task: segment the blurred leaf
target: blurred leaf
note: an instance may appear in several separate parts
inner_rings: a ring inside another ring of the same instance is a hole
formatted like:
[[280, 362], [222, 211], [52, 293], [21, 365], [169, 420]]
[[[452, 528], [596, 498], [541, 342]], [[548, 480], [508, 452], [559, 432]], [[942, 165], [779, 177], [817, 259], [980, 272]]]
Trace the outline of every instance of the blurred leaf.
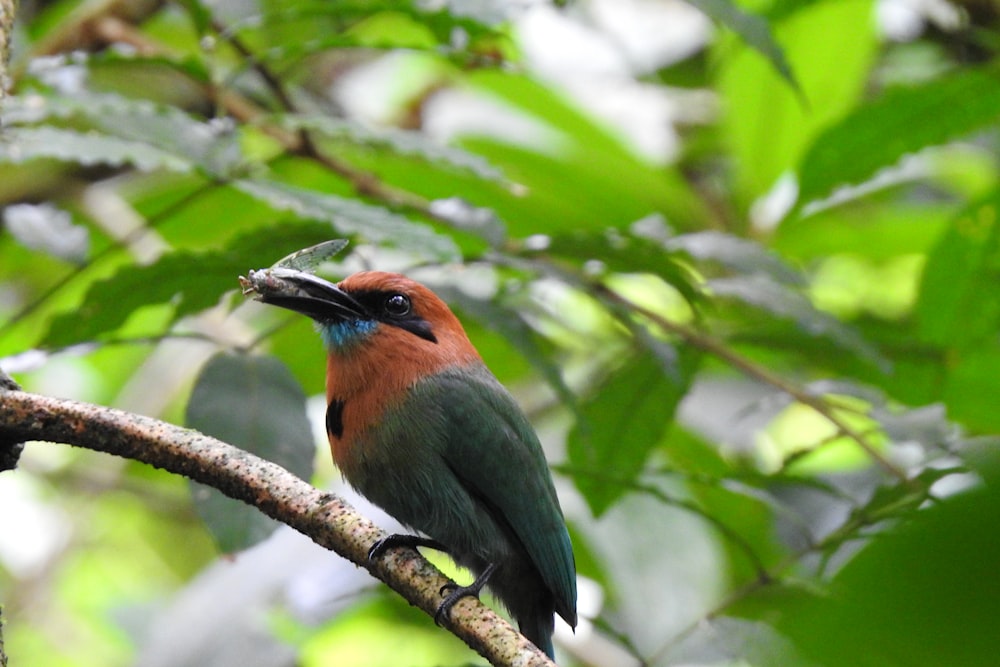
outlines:
[[589, 262], [596, 262], [606, 270], [623, 273], [649, 273], [657, 276], [676, 289], [691, 304], [698, 302], [702, 296], [696, 284], [696, 277], [681, 260], [680, 254], [670, 242], [664, 243], [621, 232], [616, 229], [608, 229], [598, 232], [582, 232], [556, 235], [550, 238], [542, 252], [571, 260], [578, 266], [583, 267]]
[[777, 628], [817, 665], [872, 667], [905, 667], [916, 665], [988, 666], [996, 664], [996, 618], [1000, 596], [1000, 577], [996, 576], [995, 565], [1000, 559], [1000, 544], [991, 528], [1000, 518], [1000, 489], [993, 469], [985, 485], [943, 500], [923, 510], [883, 538], [871, 541], [849, 561], [833, 582], [833, 594], [784, 606], [777, 620]]
[[[824, 0], [803, 6], [772, 24], [776, 41], [780, 43], [801, 87], [799, 93], [792, 89], [770, 63], [748, 49], [733, 49], [735, 39], [723, 41], [718, 50], [718, 87], [724, 108], [733, 110], [722, 117], [722, 138], [728, 142], [727, 156], [735, 166], [735, 204], [740, 212], [749, 209], [753, 202], [773, 188], [778, 179], [796, 168], [809, 144], [820, 131], [849, 111], [865, 91], [873, 62], [882, 45], [875, 28], [873, 0]], [[850, 37], [850, 48], [843, 48], [846, 35]]]
[[237, 277], [253, 267], [268, 266], [285, 254], [329, 239], [333, 234], [329, 225], [321, 223], [288, 223], [263, 230], [255, 230], [233, 239], [225, 249], [200, 252], [180, 251], [165, 255], [158, 262], [143, 266], [131, 265], [123, 267], [112, 277], [92, 284], [79, 308], [55, 318], [42, 342], [44, 347], [60, 347], [93, 340], [121, 326], [135, 311], [144, 306], [172, 302], [175, 308], [171, 321], [216, 305], [224, 293], [238, 288]]
[[[949, 417], [977, 433], [1000, 433], [1000, 412], [997, 408], [997, 398], [1000, 394], [1000, 345], [993, 343], [969, 347], [947, 355], [948, 366], [943, 389], [943, 397], [948, 407]], [[940, 376], [945, 373], [939, 368], [934, 368], [937, 373], [934, 379], [938, 381], [936, 388], [940, 389]]]
[[328, 116], [284, 115], [277, 118], [280, 125], [292, 129], [307, 129], [323, 137], [335, 139], [345, 139], [358, 144], [385, 148], [401, 155], [413, 155], [431, 162], [469, 171], [483, 180], [494, 181], [507, 185], [508, 181], [500, 170], [484, 158], [464, 150], [444, 145], [421, 132], [382, 127], [370, 127], [355, 121], [339, 119]]
[[635, 355], [601, 384], [596, 393], [580, 403], [579, 416], [568, 436], [568, 458], [574, 472], [574, 481], [596, 517], [600, 516], [628, 490], [628, 484], [636, 479], [642, 471], [650, 453], [662, 440], [672, 422], [676, 407], [688, 389], [700, 357], [697, 352], [681, 348], [675, 374], [667, 373], [651, 352]]
[[766, 58], [774, 68], [787, 82], [790, 87], [798, 91], [799, 85], [783, 51], [775, 39], [770, 26], [765, 18], [746, 12], [735, 3], [728, 0], [687, 0], [688, 3], [702, 11], [710, 18], [735, 32], [746, 43]]
[[[242, 167], [243, 160], [234, 124], [224, 121], [204, 122], [172, 106], [154, 104], [147, 100], [135, 100], [112, 94], [81, 93], [74, 96], [45, 96], [34, 94], [17, 98], [12, 111], [13, 121], [22, 123], [58, 119], [76, 119], [86, 121], [99, 135], [88, 133], [86, 137], [105, 135], [117, 138], [139, 155], [127, 161], [143, 169], [150, 169], [147, 163], [137, 162], [142, 156], [156, 155], [159, 151], [176, 159], [159, 166], [181, 171], [194, 168], [216, 177], [223, 177], [234, 173]], [[27, 128], [19, 128], [22, 142], [32, 135]], [[35, 143], [55, 138], [44, 133], [34, 138]], [[91, 154], [98, 154], [103, 144], [91, 148]], [[78, 159], [82, 163], [87, 164], [86, 159]], [[36, 132], [47, 128], [35, 128]], [[112, 141], [108, 148], [115, 146]]]
[[889, 369], [889, 362], [876, 347], [867, 341], [855, 330], [835, 317], [816, 309], [804, 295], [763, 275], [752, 275], [738, 277], [711, 279], [706, 285], [715, 294], [722, 297], [733, 298], [782, 318], [787, 318], [796, 323], [801, 330], [810, 335], [827, 337], [841, 347], [885, 369]]
[[76, 163], [84, 166], [105, 165], [116, 167], [130, 165], [144, 171], [163, 169], [181, 172], [192, 171], [193, 165], [184, 159], [148, 144], [90, 132], [86, 133], [44, 126], [40, 127], [10, 127], [5, 130], [4, 142], [0, 142], [0, 162], [19, 164], [32, 160], [47, 158]]
[[384, 243], [428, 259], [441, 262], [457, 261], [460, 257], [459, 250], [449, 237], [436, 233], [428, 226], [412, 221], [385, 208], [364, 203], [357, 199], [349, 199], [272, 181], [260, 180], [239, 180], [234, 182], [234, 187], [278, 210], [288, 210], [305, 219], [311, 218], [330, 222], [341, 235], [357, 235], [369, 241]]
[[997, 219], [1000, 206], [1000, 191], [996, 191], [991, 197], [972, 206], [955, 218], [937, 245], [930, 253], [923, 274], [916, 309], [921, 335], [926, 341], [948, 347], [965, 347], [994, 338], [1000, 318], [1000, 291], [997, 287], [1000, 276], [1000, 223]]
[[543, 346], [542, 341], [516, 310], [499, 304], [494, 301], [471, 298], [459, 289], [445, 289], [437, 288], [437, 293], [449, 303], [454, 304], [489, 328], [498, 332], [514, 347], [549, 384], [563, 403], [572, 409], [576, 402], [575, 396], [566, 384], [558, 365], [554, 363], [549, 352]]
[[715, 262], [732, 271], [749, 274], [758, 273], [766, 274], [776, 281], [801, 286], [805, 281], [804, 277], [790, 266], [778, 255], [755, 242], [722, 232], [706, 231], [676, 236], [666, 241], [666, 248], [671, 251], [684, 253], [698, 260]]
[[827, 129], [816, 139], [804, 156], [800, 172], [800, 201], [804, 203], [830, 195], [837, 186], [859, 184], [875, 176], [878, 170], [895, 165], [903, 156], [972, 132], [1000, 119], [1000, 72], [992, 68], [949, 72], [927, 83], [888, 91], [880, 99], [858, 108], [838, 123]]
[[[311, 477], [316, 449], [305, 407], [305, 394], [281, 361], [271, 357], [218, 353], [205, 365], [197, 379], [186, 409], [186, 425], [279, 465], [306, 481]], [[231, 553], [245, 549], [264, 539], [280, 525], [253, 507], [227, 497], [213, 488], [192, 482], [191, 487], [196, 509], [216, 539], [223, 553]]]

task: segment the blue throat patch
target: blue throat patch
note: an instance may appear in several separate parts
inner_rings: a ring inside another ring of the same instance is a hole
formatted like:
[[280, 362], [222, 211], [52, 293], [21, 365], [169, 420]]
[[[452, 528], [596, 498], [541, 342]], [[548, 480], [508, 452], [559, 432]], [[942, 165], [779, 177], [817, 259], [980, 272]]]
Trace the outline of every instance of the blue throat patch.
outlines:
[[379, 322], [372, 320], [362, 320], [358, 319], [327, 324], [318, 324], [317, 327], [327, 348], [333, 350], [344, 350], [357, 344], [376, 331]]

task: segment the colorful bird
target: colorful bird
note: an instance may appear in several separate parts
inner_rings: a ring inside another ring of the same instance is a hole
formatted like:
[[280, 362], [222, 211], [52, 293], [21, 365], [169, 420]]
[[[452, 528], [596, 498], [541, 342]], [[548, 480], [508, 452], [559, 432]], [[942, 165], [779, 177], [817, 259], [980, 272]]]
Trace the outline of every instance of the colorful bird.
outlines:
[[483, 362], [452, 310], [428, 288], [396, 273], [357, 272], [336, 285], [307, 272], [289, 268], [254, 271], [241, 280], [245, 293], [255, 292], [260, 301], [302, 313], [315, 320], [328, 352], [326, 425], [334, 461], [352, 486], [407, 526], [424, 535], [393, 535], [377, 544], [368, 556], [375, 559], [387, 548], [401, 545], [438, 547], [477, 576], [470, 586], [454, 588], [444, 599], [435, 618], [439, 621], [462, 596], [477, 595], [485, 584], [507, 608], [525, 636], [552, 658], [554, 613], [576, 626], [576, 576], [571, 543], [541, 446], [524, 413]]

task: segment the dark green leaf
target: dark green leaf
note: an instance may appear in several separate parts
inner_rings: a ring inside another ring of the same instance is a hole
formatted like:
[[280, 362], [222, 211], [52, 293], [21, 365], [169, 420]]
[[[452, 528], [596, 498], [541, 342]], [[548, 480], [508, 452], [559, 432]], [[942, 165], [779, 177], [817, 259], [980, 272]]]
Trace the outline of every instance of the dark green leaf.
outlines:
[[179, 251], [166, 255], [156, 262], [145, 266], [130, 265], [122, 268], [113, 276], [92, 285], [79, 308], [54, 319], [42, 343], [45, 347], [58, 347], [93, 340], [121, 326], [132, 313], [143, 306], [175, 302], [174, 320], [216, 305], [223, 294], [238, 287], [237, 277], [251, 268], [269, 264], [283, 255], [328, 239], [333, 235], [329, 225], [322, 223], [289, 223], [264, 230], [254, 230], [233, 239], [226, 249], [201, 252]]
[[695, 303], [702, 298], [696, 284], [696, 278], [681, 260], [686, 259], [672, 247], [654, 240], [623, 233], [616, 229], [609, 229], [594, 233], [581, 233], [557, 235], [550, 238], [543, 251], [548, 254], [572, 260], [574, 264], [581, 267], [587, 262], [596, 261], [608, 270], [624, 273], [649, 273], [657, 276], [679, 291], [689, 303]]
[[804, 332], [812, 336], [822, 336], [828, 338], [839, 346], [887, 370], [890, 364], [876, 348], [851, 327], [832, 316], [816, 309], [804, 295], [763, 275], [750, 275], [730, 278], [721, 278], [708, 281], [708, 285], [712, 292], [721, 297], [733, 298], [782, 318], [789, 318]]
[[[198, 377], [187, 407], [185, 421], [188, 426], [280, 465], [306, 481], [311, 477], [316, 449], [305, 407], [305, 394], [280, 360], [269, 357], [220, 353], [209, 360]], [[243, 550], [266, 538], [279, 524], [252, 507], [227, 497], [215, 489], [191, 482], [196, 509], [214, 536], [221, 550], [227, 553]]]
[[996, 663], [996, 615], [1000, 591], [1000, 577], [996, 577], [996, 563], [1000, 561], [1000, 543], [993, 528], [1000, 515], [1000, 488], [994, 468], [982, 486], [945, 499], [919, 512], [885, 537], [871, 541], [849, 561], [833, 582], [831, 594], [783, 607], [775, 618], [777, 628], [811, 659], [812, 665], [873, 667], [921, 665], [991, 666]]
[[719, 232], [709, 231], [677, 236], [666, 241], [666, 248], [674, 252], [682, 252], [695, 259], [717, 263], [731, 271], [749, 274], [762, 273], [779, 282], [797, 285], [805, 284], [803, 276], [791, 267], [775, 253], [767, 250], [759, 244], [733, 235]]
[[341, 235], [357, 235], [370, 241], [386, 243], [431, 260], [443, 262], [456, 261], [461, 257], [458, 249], [450, 238], [436, 233], [428, 226], [412, 221], [385, 208], [364, 203], [359, 200], [345, 198], [266, 180], [242, 180], [234, 182], [234, 186], [245, 193], [266, 203], [276, 210], [291, 211], [301, 218], [323, 220], [331, 223]]
[[642, 471], [649, 454], [662, 440], [673, 419], [674, 412], [681, 398], [686, 394], [699, 359], [698, 353], [681, 348], [675, 373], [665, 372], [660, 361], [651, 353], [645, 352], [630, 359], [601, 385], [598, 391], [580, 405], [580, 414], [568, 437], [568, 459], [575, 473], [575, 482], [595, 515], [601, 515], [623, 494]]
[[1000, 119], [1000, 74], [992, 69], [968, 69], [963, 71], [951, 72], [924, 84], [889, 91], [879, 99], [859, 108], [821, 134], [810, 147], [803, 160], [800, 172], [800, 201], [804, 203], [829, 196], [838, 186], [857, 185], [873, 177], [878, 170], [895, 165], [903, 156], [972, 132]]

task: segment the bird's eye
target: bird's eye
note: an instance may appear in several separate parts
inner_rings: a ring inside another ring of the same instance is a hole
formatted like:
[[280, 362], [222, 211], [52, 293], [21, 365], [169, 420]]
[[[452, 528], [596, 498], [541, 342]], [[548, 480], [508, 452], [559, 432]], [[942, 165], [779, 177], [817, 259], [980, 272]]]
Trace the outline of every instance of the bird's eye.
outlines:
[[385, 310], [388, 315], [395, 317], [402, 317], [408, 315], [411, 309], [411, 304], [409, 298], [399, 293], [388, 296], [385, 302]]

